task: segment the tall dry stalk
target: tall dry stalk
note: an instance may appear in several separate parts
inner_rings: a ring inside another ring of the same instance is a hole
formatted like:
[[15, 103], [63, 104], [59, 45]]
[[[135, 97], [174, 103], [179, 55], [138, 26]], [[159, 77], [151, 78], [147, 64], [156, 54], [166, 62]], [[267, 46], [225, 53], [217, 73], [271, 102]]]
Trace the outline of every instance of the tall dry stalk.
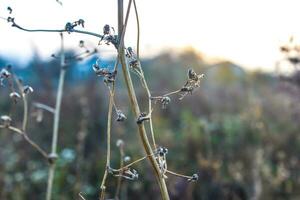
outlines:
[[51, 152], [49, 156], [50, 161], [49, 162], [49, 168], [47, 185], [46, 200], [51, 200], [52, 195], [52, 191], [54, 178], [56, 166], [57, 152], [57, 146], [59, 130], [60, 115], [60, 111], [63, 93], [63, 89], [66, 71], [65, 64], [64, 42], [63, 34], [64, 33], [60, 33], [61, 38], [61, 42], [60, 63], [60, 74], [57, 92], [56, 103], [55, 108], [54, 119], [53, 128], [52, 141], [52, 145]]
[[[131, 76], [129, 72], [129, 68], [126, 61], [124, 49], [124, 44], [123, 42], [119, 44], [120, 46], [119, 56], [125, 81], [127, 88], [128, 94], [130, 101], [132, 110], [136, 118], [138, 118], [141, 113], [140, 110], [135, 91], [132, 81]], [[154, 156], [150, 156], [149, 159], [152, 166], [155, 172], [155, 175], [160, 188], [161, 196], [163, 200], [168, 200], [169, 196], [166, 184], [164, 179], [161, 175], [159, 167], [157, 162]], [[142, 141], [143, 147], [147, 155], [153, 155], [153, 150], [151, 146], [143, 123], [139, 123], [138, 126], [139, 133], [141, 141]], [[123, 31], [124, 26], [123, 25], [123, 0], [118, 0], [118, 29]], [[132, 0], [130, 0], [129, 3], [128, 9], [130, 9], [130, 5]]]

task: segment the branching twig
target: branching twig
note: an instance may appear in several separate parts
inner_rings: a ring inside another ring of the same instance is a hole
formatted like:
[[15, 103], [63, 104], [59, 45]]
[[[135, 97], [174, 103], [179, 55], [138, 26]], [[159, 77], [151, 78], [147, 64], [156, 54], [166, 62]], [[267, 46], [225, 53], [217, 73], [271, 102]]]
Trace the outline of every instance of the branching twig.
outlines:
[[94, 36], [98, 38], [102, 38], [103, 36], [99, 34], [87, 31], [78, 30], [74, 29], [70, 30], [62, 29], [31, 29], [25, 28], [15, 23], [15, 20], [12, 25], [12, 26], [24, 31], [29, 32], [52, 32], [61, 33], [65, 32], [72, 33], [72, 32], [77, 33], [88, 35]]
[[[105, 191], [106, 189], [105, 184], [107, 177], [108, 173], [108, 169], [110, 166], [110, 154], [111, 138], [110, 140], [111, 134], [111, 123], [112, 113], [112, 109], [115, 104], [114, 100], [115, 86], [115, 81], [113, 81], [112, 89], [108, 91], [110, 91], [109, 102], [107, 128], [107, 146], [106, 167], [103, 178], [101, 184], [100, 188], [101, 190], [100, 196], [100, 200], [104, 200], [105, 196]], [[119, 61], [121, 48], [123, 48], [121, 44], [123, 43], [125, 34], [125, 27], [122, 31], [120, 35], [120, 41], [118, 49], [118, 54], [116, 62], [115, 61], [114, 72], [115, 70], [116, 72]], [[126, 28], [128, 20], [130, 11], [131, 0], [130, 0], [128, 4], [128, 6], [125, 23], [124, 27], [125, 26]], [[116, 105], [115, 108], [116, 110]]]
[[12, 131], [22, 136], [27, 143], [28, 143], [41, 154], [44, 158], [48, 160], [48, 154], [38, 145], [32, 140], [31, 140], [27, 134], [28, 133], [23, 132], [22, 130], [12, 126], [7, 127], [2, 125], [0, 125], [0, 129], [7, 129]]

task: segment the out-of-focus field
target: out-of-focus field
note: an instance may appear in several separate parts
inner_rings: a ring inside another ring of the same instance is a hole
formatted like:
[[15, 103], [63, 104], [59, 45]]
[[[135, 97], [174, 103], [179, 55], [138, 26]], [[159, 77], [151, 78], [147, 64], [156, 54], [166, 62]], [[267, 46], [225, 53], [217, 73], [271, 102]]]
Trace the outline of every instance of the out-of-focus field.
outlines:
[[[274, 75], [256, 71], [247, 71], [231, 62], [220, 62], [212, 65], [204, 62], [200, 55], [191, 50], [179, 53], [165, 53], [142, 61], [146, 77], [153, 95], [161, 95], [181, 87], [185, 83], [187, 70], [190, 66], [198, 73], [205, 73], [200, 89], [180, 101], [175, 97], [165, 110], [158, 104], [154, 106], [153, 119], [158, 144], [168, 148], [168, 168], [186, 174], [192, 174], [196, 171], [199, 175], [199, 182], [188, 184], [186, 180], [169, 175], [167, 182], [172, 199], [196, 199], [207, 200], [230, 199], [254, 199], [258, 196], [263, 200], [286, 199], [300, 199], [300, 135], [300, 90], [296, 83], [281, 80]], [[84, 193], [87, 199], [97, 199], [101, 177], [105, 167], [105, 139], [108, 98], [108, 92], [100, 78], [96, 77], [91, 67], [97, 58], [73, 64], [68, 69], [62, 107], [59, 141], [59, 157], [54, 184], [54, 199], [77, 199], [79, 191]], [[44, 199], [48, 169], [42, 157], [17, 135], [6, 130], [0, 129], [0, 199]], [[37, 56], [26, 66], [14, 66], [13, 60], [1, 60], [1, 66], [12, 64], [16, 73], [35, 89], [30, 98], [30, 102], [41, 102], [54, 107], [59, 70], [58, 61], [42, 62]], [[140, 142], [135, 121], [131, 112], [123, 80], [120, 72], [116, 93], [116, 102], [128, 116], [128, 120], [122, 124], [113, 122], [112, 136], [113, 140], [112, 151], [112, 166], [118, 168], [120, 155], [115, 145], [118, 138], [125, 141], [125, 153], [134, 160], [144, 155]], [[135, 182], [124, 180], [121, 191], [121, 199], [159, 199], [159, 192], [149, 163], [146, 161], [135, 166], [141, 176]], [[28, 134], [45, 149], [50, 149], [53, 116], [45, 111], [42, 122], [37, 123], [34, 115], [35, 111], [31, 105], [30, 111], [33, 115], [29, 119]], [[19, 126], [22, 120], [22, 104], [13, 105], [9, 98], [8, 87], [0, 87], [0, 115], [11, 114], [14, 125]], [[141, 109], [147, 111], [147, 97], [142, 88], [137, 88], [138, 98], [141, 102]], [[117, 179], [109, 175], [108, 196], [113, 197]], [[135, 82], [140, 81], [133, 73]], [[107, 61], [111, 66], [113, 61]]]

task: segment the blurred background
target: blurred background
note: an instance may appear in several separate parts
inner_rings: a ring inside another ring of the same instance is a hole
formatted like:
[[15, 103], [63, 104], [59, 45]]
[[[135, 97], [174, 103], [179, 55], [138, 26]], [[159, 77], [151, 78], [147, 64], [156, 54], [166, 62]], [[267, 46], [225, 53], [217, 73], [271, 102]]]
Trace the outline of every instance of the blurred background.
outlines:
[[[154, 105], [153, 118], [158, 144], [168, 148], [168, 169], [188, 175], [198, 172], [199, 182], [190, 184], [184, 179], [169, 175], [168, 182], [171, 199], [229, 200], [288, 199], [300, 199], [300, 144], [299, 129], [300, 105], [299, 44], [297, 40], [300, 32], [296, 25], [300, 14], [297, 10], [300, 2], [289, 0], [272, 2], [255, 0], [249, 1], [205, 1], [137, 0], [142, 24], [141, 41], [142, 65], [153, 96], [161, 95], [179, 88], [185, 83], [187, 70], [191, 67], [198, 73], [206, 74], [199, 89], [181, 101], [175, 97], [165, 110], [159, 104]], [[98, 38], [73, 34], [64, 34], [68, 56], [76, 55], [83, 50], [77, 45], [81, 39], [89, 49], [97, 48], [97, 53], [82, 60], [72, 60], [68, 65], [62, 105], [57, 168], [54, 184], [54, 199], [77, 199], [80, 191], [89, 199], [97, 199], [105, 164], [106, 147], [105, 143], [108, 91], [103, 82], [93, 71], [92, 66], [98, 58], [105, 66], [113, 66], [116, 52], [112, 46], [98, 45]], [[30, 97], [30, 115], [28, 131], [30, 137], [48, 151], [51, 147], [53, 115], [45, 112], [42, 120], [37, 120], [33, 102], [40, 102], [54, 107], [59, 73], [59, 60], [50, 55], [59, 55], [60, 35], [48, 33], [27, 33], [12, 27], [4, 20], [0, 20], [0, 70], [9, 65], [22, 80], [34, 88], [34, 92]], [[0, 3], [0, 16], [5, 19], [8, 15], [7, 5], [13, 9], [11, 16], [15, 17], [17, 23], [28, 28], [64, 28], [64, 24], [83, 18], [86, 24], [85, 30], [101, 33], [105, 23], [116, 27], [116, 1], [79, 1], [63, 0], [63, 6], [52, 0], [43, 1], [31, 0], [7, 0]], [[48, 168], [42, 157], [16, 134], [0, 128], [0, 199], [44, 199]], [[113, 122], [112, 137], [112, 166], [118, 168], [120, 157], [119, 151], [115, 144], [118, 139], [125, 141], [125, 155], [134, 160], [144, 155], [138, 135], [134, 118], [131, 111], [122, 76], [117, 81], [116, 102], [129, 119], [123, 123]], [[141, 177], [136, 181], [123, 181], [120, 199], [159, 199], [159, 193], [149, 162], [145, 162], [135, 165]], [[15, 126], [20, 127], [22, 122], [22, 103], [13, 104], [9, 97], [9, 87], [0, 86], [0, 115], [11, 115]], [[131, 15], [125, 44], [136, 49], [136, 28], [134, 15]], [[147, 111], [147, 97], [137, 77], [132, 74], [142, 110]], [[108, 184], [108, 197], [114, 197], [117, 179], [109, 175]]]

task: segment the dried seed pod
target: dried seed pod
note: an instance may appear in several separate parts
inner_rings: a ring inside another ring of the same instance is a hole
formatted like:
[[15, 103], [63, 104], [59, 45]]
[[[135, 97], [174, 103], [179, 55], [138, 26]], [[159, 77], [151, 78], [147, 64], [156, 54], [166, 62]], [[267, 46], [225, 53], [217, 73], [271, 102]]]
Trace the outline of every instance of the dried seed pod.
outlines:
[[110, 25], [106, 24], [103, 28], [103, 34], [105, 35], [109, 35], [111, 33], [111, 29]]
[[129, 66], [135, 69], [139, 67], [139, 63], [137, 59], [135, 59], [129, 62]]
[[166, 156], [167, 152], [168, 154], [168, 149], [164, 147], [159, 147], [157, 150], [158, 155], [162, 157]]
[[167, 105], [171, 102], [171, 98], [167, 96], [163, 96], [160, 101], [162, 105], [162, 108], [165, 109]]
[[128, 162], [132, 159], [131, 158], [130, 156], [125, 156], [123, 160], [125, 161], [123, 162]]
[[23, 87], [23, 94], [27, 95], [28, 94], [33, 92], [34, 91], [32, 87], [27, 85]]
[[190, 68], [188, 71], [188, 79], [195, 80], [196, 82], [198, 78], [196, 72], [192, 69]]
[[124, 141], [120, 139], [118, 139], [116, 143], [117, 148], [118, 147], [120, 147], [124, 146]]
[[125, 121], [127, 118], [124, 113], [120, 110], [117, 110], [117, 117], [116, 121], [121, 122]]
[[83, 19], [79, 19], [77, 22], [77, 24], [82, 26], [84, 29], [84, 25], [85, 21]]
[[9, 95], [11, 99], [12, 99], [14, 103], [17, 103], [18, 99], [22, 98], [21, 97], [17, 92], [11, 92], [13, 93], [9, 93], [11, 94]]
[[9, 71], [3, 68], [0, 72], [0, 78], [4, 78], [2, 79], [6, 78], [9, 78], [11, 75]]
[[197, 175], [199, 174], [194, 174], [191, 176], [192, 177], [188, 179], [189, 182], [193, 182], [198, 181], [199, 176]]
[[150, 119], [150, 118], [146, 113], [142, 112], [139, 116], [137, 120], [137, 124], [141, 124], [141, 123]]
[[54, 153], [50, 153], [48, 156], [48, 161], [51, 165], [52, 164], [58, 159], [58, 155]]
[[2, 115], [1, 117], [1, 121], [2, 123], [5, 127], [9, 127], [12, 121], [12, 119], [8, 116], [6, 115]]

